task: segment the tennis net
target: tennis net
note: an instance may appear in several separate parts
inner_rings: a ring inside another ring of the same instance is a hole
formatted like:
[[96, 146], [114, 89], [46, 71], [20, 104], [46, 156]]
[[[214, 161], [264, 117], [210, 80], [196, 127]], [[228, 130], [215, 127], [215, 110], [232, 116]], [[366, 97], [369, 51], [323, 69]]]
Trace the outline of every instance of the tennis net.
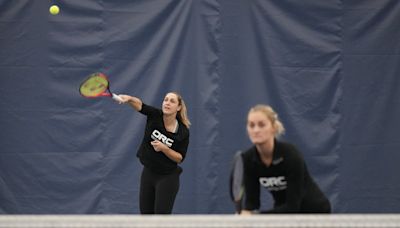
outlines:
[[0, 215], [0, 228], [140, 228], [194, 228], [198, 227], [205, 228], [245, 228], [249, 227], [262, 228], [343, 228], [400, 228], [400, 215], [394, 214], [341, 214], [319, 215], [303, 215], [295, 214], [293, 215], [257, 215], [249, 216], [227, 215], [153, 215], [149, 216], [137, 215]]

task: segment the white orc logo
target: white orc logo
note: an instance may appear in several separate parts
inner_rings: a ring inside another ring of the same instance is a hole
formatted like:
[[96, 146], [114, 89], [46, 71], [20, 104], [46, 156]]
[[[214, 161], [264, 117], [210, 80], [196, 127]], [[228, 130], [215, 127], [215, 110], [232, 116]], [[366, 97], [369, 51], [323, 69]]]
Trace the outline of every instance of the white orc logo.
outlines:
[[287, 185], [287, 183], [284, 176], [280, 176], [278, 177], [268, 177], [270, 178], [264, 177], [260, 177], [259, 180], [260, 184], [268, 189], [268, 190], [273, 191], [277, 191], [286, 189]]
[[154, 130], [151, 135], [151, 138], [154, 140], [158, 140], [160, 141], [169, 147], [171, 147], [174, 141], [174, 140], [171, 139], [167, 137], [157, 130]]

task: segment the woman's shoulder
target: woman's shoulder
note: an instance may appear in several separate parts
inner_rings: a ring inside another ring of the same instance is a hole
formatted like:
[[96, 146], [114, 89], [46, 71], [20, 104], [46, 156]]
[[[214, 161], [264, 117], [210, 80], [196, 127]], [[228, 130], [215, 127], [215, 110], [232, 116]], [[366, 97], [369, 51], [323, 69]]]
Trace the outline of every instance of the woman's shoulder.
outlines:
[[162, 116], [162, 110], [158, 108], [154, 107], [143, 102], [142, 105], [142, 110], [141, 108], [140, 112], [146, 115]]
[[182, 125], [182, 129], [184, 133], [185, 134], [189, 136], [190, 135], [190, 131], [189, 128], [187, 128], [183, 123]]
[[178, 130], [179, 134], [183, 135], [187, 137], [189, 137], [190, 133], [190, 131], [188, 127], [179, 120], [178, 121], [179, 126]]
[[244, 160], [249, 160], [253, 158], [254, 158], [254, 155], [255, 157], [257, 150], [256, 152], [256, 148], [257, 147], [253, 146], [249, 148], [248, 148], [241, 153]]
[[276, 143], [277, 150], [279, 150], [281, 154], [288, 159], [301, 160], [302, 160], [302, 156], [299, 150], [298, 149], [294, 144], [284, 141], [277, 140]]
[[287, 151], [297, 151], [297, 149], [295, 145], [289, 142], [281, 140], [275, 140], [275, 146], [280, 149]]

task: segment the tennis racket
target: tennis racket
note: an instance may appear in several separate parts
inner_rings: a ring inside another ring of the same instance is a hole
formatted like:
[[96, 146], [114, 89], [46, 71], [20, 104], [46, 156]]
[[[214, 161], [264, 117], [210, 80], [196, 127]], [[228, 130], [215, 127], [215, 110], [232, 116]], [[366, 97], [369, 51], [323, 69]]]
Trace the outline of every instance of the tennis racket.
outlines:
[[237, 212], [239, 215], [242, 209], [242, 204], [245, 188], [244, 190], [243, 175], [244, 171], [243, 166], [242, 152], [238, 151], [235, 155], [233, 160], [233, 164], [230, 177], [230, 192], [231, 198], [235, 205], [236, 214]]
[[79, 90], [80, 94], [85, 97], [89, 98], [104, 97], [110, 97], [116, 101], [119, 102], [123, 102], [121, 98], [117, 95], [113, 93], [111, 93], [110, 88], [110, 84], [108, 79], [107, 76], [102, 73], [98, 72], [96, 73], [90, 74], [81, 84]]

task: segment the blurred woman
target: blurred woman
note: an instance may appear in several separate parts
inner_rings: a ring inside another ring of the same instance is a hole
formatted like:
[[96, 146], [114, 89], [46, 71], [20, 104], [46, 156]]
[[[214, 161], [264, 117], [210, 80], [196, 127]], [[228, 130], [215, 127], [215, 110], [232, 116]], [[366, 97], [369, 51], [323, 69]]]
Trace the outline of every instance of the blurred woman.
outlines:
[[250, 139], [254, 145], [242, 153], [244, 175], [243, 177], [245, 193], [243, 209], [240, 214], [250, 214], [259, 212], [260, 204], [260, 186], [268, 190], [272, 195], [274, 202], [273, 208], [265, 211], [261, 211], [261, 213], [330, 213], [331, 209], [330, 204], [328, 200], [309, 174], [307, 167], [299, 151], [295, 146], [277, 139], [285, 130], [283, 124], [279, 121], [277, 113], [269, 106], [265, 105], [258, 105], [250, 109], [247, 118], [247, 132]]

